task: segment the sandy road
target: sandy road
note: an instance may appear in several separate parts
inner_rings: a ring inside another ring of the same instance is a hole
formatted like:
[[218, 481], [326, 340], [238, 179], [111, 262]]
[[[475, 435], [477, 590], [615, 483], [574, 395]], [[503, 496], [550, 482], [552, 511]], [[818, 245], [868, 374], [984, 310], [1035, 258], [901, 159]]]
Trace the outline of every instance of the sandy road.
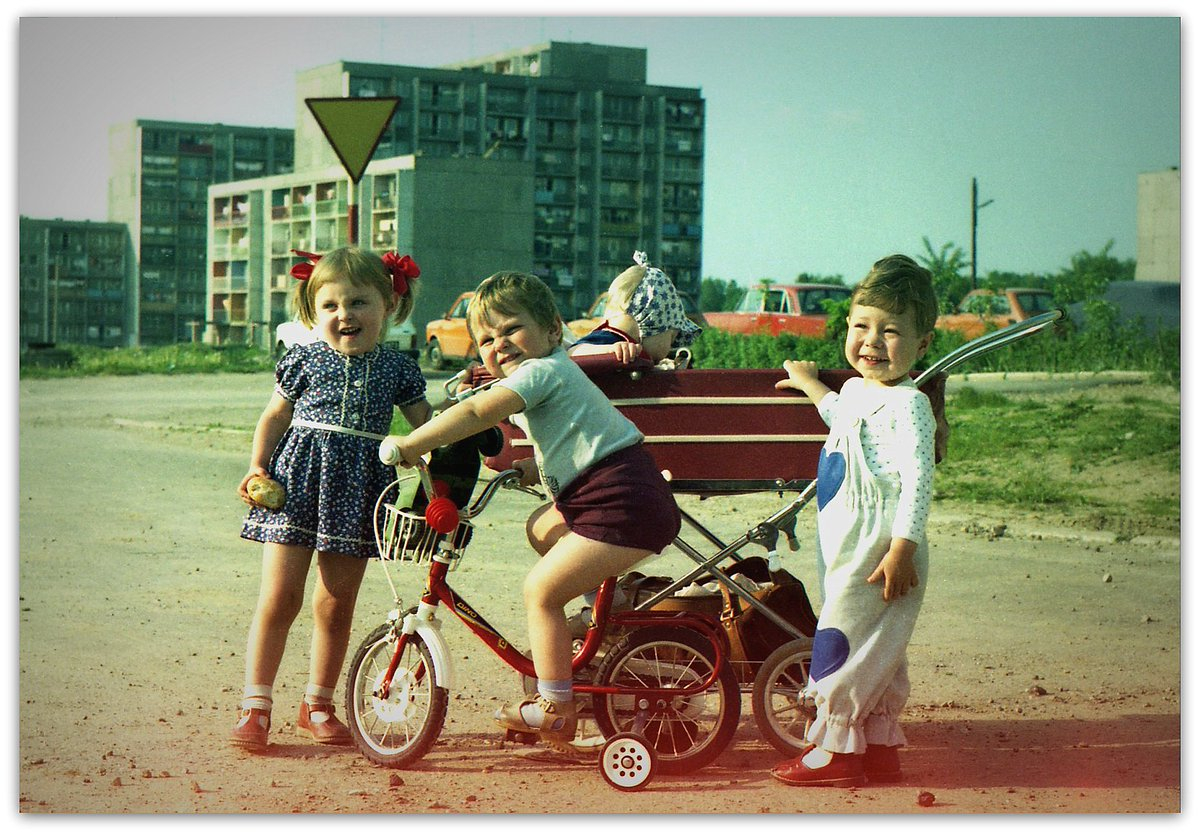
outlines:
[[[720, 813], [1171, 812], [1180, 809], [1180, 558], [1178, 542], [1146, 539], [1120, 543], [1085, 531], [1046, 530], [1018, 515], [972, 519], [966, 509], [936, 507], [930, 531], [935, 569], [910, 655], [913, 688], [903, 784], [854, 790], [795, 790], [773, 782], [766, 772], [779, 758], [757, 733], [746, 698], [739, 735], [716, 764], [686, 777], [663, 777], [642, 793], [616, 795], [591, 768], [550, 768], [500, 747], [489, 713], [517, 692], [516, 678], [453, 623], [445, 629], [464, 685], [451, 697], [450, 718], [437, 748], [412, 770], [393, 772], [372, 767], [353, 750], [324, 751], [292, 735], [289, 721], [305, 682], [308, 614], [302, 615], [277, 682], [278, 709], [268, 757], [244, 755], [223, 744], [240, 694], [245, 633], [258, 585], [258, 547], [237, 538], [242, 511], [233, 493], [246, 461], [250, 430], [270, 390], [269, 374], [25, 381], [20, 384], [19, 585], [19, 807], [22, 812], [549, 812]], [[530, 558], [520, 530], [534, 500], [515, 494], [501, 498], [483, 522], [455, 583], [515, 643], [524, 632], [518, 582]], [[735, 534], [780, 504], [773, 495], [683, 502], [724, 537]], [[370, 570], [357, 617], [355, 643], [393, 606], [382, 573]], [[810, 561], [803, 553], [789, 558], [792, 572], [815, 588]], [[655, 573], [672, 573], [686, 564], [675, 554], [649, 566]], [[922, 789], [938, 797], [930, 809], [915, 804]], [[800, 540], [810, 542], [812, 518], [801, 517]], [[984, 532], [1002, 520], [1008, 531], [993, 541]]]

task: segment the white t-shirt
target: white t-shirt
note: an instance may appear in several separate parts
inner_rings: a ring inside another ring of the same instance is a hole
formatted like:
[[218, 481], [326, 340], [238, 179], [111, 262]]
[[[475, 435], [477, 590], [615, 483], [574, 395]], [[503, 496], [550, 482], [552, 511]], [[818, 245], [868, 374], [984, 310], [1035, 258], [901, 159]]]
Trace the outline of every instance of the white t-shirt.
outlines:
[[527, 359], [510, 376], [495, 383], [511, 390], [522, 399], [526, 408], [510, 417], [533, 443], [535, 457], [545, 488], [556, 497], [584, 470], [611, 454], [641, 441], [643, 436], [636, 426], [619, 412], [562, 348], [558, 346], [548, 357]]

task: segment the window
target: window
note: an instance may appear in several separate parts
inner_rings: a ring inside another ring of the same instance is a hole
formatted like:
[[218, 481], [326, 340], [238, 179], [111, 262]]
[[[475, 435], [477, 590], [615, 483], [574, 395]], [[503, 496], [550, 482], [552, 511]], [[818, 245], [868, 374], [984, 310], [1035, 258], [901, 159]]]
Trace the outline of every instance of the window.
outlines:
[[238, 156], [264, 156], [266, 152], [266, 143], [264, 139], [260, 137], [241, 136], [234, 139], [234, 153]]
[[489, 111], [512, 112], [522, 112], [524, 108], [524, 91], [517, 89], [498, 87], [489, 87], [487, 94], [486, 106]]
[[389, 83], [387, 79], [374, 77], [356, 77], [353, 82], [354, 96], [364, 98], [377, 97], [386, 95], [389, 88]]

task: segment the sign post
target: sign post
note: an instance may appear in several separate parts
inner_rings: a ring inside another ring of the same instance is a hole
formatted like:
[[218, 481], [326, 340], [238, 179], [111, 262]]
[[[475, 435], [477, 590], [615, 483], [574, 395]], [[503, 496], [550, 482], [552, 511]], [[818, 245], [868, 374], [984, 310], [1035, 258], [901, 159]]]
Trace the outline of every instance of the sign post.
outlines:
[[347, 244], [358, 245], [358, 220], [357, 187], [400, 101], [399, 97], [366, 97], [362, 98], [306, 98], [305, 102], [349, 176]]

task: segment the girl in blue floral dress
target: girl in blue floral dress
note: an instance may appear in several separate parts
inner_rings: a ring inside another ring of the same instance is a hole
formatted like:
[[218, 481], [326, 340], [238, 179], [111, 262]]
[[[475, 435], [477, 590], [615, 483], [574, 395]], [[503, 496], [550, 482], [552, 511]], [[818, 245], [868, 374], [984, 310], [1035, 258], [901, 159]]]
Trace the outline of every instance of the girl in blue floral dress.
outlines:
[[[388, 432], [396, 407], [413, 427], [426, 423], [432, 411], [425, 395], [426, 382], [413, 359], [378, 344], [390, 317], [403, 322], [413, 308], [411, 280], [420, 274], [412, 259], [347, 247], [321, 257], [297, 252], [312, 262], [295, 266], [291, 273], [301, 281], [295, 296], [300, 320], [313, 329], [317, 341], [292, 348], [277, 364], [275, 390], [255, 429], [250, 466], [239, 487], [239, 495], [250, 507], [241, 536], [265, 543], [260, 592], [248, 639], [245, 685], [240, 718], [229, 738], [233, 746], [260, 751], [267, 746], [273, 687], [290, 628], [303, 603], [306, 580], [314, 551], [317, 556], [317, 580], [312, 604], [314, 619], [308, 686], [299, 710], [296, 732], [321, 744], [350, 744], [349, 729], [334, 716], [332, 695], [346, 655], [357, 594], [368, 558], [376, 555], [371, 513], [378, 495], [394, 478], [394, 472], [378, 461], [378, 443]], [[284, 487], [284, 504], [274, 510], [257, 503], [247, 488], [258, 477], [270, 477]]]

